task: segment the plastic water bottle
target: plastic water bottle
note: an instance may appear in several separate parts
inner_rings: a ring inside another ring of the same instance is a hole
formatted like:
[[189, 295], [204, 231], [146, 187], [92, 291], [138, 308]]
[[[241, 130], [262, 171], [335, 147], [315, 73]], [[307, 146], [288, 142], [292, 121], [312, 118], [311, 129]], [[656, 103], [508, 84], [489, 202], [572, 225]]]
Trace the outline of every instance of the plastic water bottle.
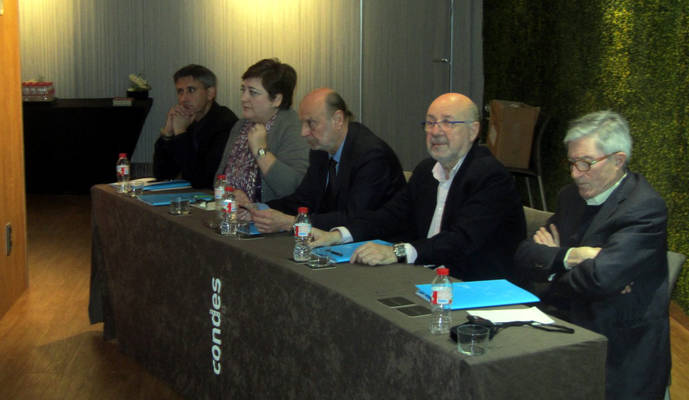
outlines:
[[431, 307], [432, 313], [431, 317], [430, 330], [431, 334], [447, 334], [452, 324], [452, 320], [450, 310], [453, 296], [452, 291], [452, 284], [449, 278], [449, 269], [445, 267], [440, 267], [436, 269], [436, 276], [431, 284]]
[[224, 192], [222, 203], [223, 217], [219, 226], [221, 235], [232, 236], [236, 236], [238, 229], [238, 206], [234, 194], [234, 188], [226, 185]]
[[225, 192], [226, 180], [226, 176], [223, 174], [217, 176], [214, 185], [214, 195], [216, 212], [218, 221], [223, 221], [223, 199]]
[[130, 163], [127, 157], [127, 153], [120, 153], [116, 165], [116, 170], [118, 186], [118, 192], [122, 193], [126, 193], [129, 191], [130, 169]]
[[298, 214], [294, 226], [294, 233], [295, 243], [293, 253], [293, 259], [297, 262], [305, 262], [309, 260], [311, 252], [308, 242], [310, 241], [312, 225], [308, 216], [308, 207], [298, 207]]

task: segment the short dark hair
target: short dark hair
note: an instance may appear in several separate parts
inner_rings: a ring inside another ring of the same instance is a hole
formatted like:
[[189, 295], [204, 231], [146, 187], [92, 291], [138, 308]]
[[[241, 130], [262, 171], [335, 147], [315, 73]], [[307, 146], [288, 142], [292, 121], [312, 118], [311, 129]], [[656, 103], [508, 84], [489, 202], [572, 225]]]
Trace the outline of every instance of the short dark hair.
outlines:
[[279, 109], [288, 109], [292, 106], [293, 94], [297, 80], [296, 70], [286, 63], [282, 63], [276, 58], [271, 59], [264, 59], [249, 67], [242, 76], [242, 80], [253, 78], [260, 78], [263, 86], [267, 91], [271, 100], [274, 100], [277, 94], [282, 94], [282, 99]]
[[210, 87], [216, 87], [217, 83], [217, 79], [215, 74], [210, 70], [203, 66], [195, 64], [191, 64], [181, 68], [174, 74], [173, 79], [175, 83], [180, 79], [184, 77], [190, 76], [199, 81], [203, 84], [204, 88], [207, 89]]
[[326, 105], [331, 117], [336, 111], [341, 110], [348, 121], [354, 119], [354, 115], [348, 108], [344, 100], [338, 92], [332, 91], [327, 96], [325, 100]]

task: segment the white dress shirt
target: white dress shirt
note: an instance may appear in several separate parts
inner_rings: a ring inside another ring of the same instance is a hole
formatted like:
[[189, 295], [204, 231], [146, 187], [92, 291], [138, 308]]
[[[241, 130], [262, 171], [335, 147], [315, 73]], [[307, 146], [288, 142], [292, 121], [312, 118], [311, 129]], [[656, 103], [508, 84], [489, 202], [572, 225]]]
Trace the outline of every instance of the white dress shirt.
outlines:
[[[435, 211], [427, 234], [427, 239], [439, 233], [440, 229], [446, 201], [451, 185], [466, 156], [465, 154], [455, 165], [448, 174], [438, 161], [437, 161], [432, 170], [433, 177], [439, 182], [438, 185]], [[406, 255], [406, 260], [407, 264], [413, 264], [419, 255], [416, 250], [410, 243], [404, 243]], [[349, 243], [353, 241], [350, 231], [345, 227], [334, 227], [332, 230], [338, 230], [342, 237], [340, 243]]]

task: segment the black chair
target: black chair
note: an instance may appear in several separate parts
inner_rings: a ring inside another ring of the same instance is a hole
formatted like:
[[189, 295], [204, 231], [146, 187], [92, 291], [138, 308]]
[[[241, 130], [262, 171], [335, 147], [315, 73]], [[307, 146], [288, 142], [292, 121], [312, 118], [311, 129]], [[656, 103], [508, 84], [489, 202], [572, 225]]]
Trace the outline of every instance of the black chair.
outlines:
[[529, 168], [506, 167], [513, 175], [524, 177], [528, 194], [530, 207], [534, 209], [534, 202], [531, 189], [530, 179], [536, 179], [540, 193], [542, 209], [547, 212], [547, 207], [542, 177], [542, 167], [541, 144], [544, 134], [546, 131], [550, 118], [541, 111], [534, 129], [535, 133], [532, 143], [532, 147], [530, 155]]

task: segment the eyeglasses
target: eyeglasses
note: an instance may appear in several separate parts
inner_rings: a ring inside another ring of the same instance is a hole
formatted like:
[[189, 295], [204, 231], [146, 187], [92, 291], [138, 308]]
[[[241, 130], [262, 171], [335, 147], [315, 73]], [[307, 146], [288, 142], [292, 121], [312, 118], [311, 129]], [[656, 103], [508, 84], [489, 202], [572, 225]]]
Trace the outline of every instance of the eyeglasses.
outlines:
[[607, 158], [612, 155], [616, 154], [618, 152], [614, 152], [609, 154], [604, 155], [596, 159], [590, 161], [579, 159], [573, 161], [569, 160], [567, 161], [569, 165], [570, 171], [572, 167], [576, 168], [579, 172], [586, 172], [590, 170], [592, 166], [601, 161]]
[[476, 121], [450, 121], [445, 119], [440, 121], [425, 121], [421, 122], [421, 125], [424, 130], [429, 131], [436, 125], [445, 130], [449, 130], [458, 124], [472, 123]]

